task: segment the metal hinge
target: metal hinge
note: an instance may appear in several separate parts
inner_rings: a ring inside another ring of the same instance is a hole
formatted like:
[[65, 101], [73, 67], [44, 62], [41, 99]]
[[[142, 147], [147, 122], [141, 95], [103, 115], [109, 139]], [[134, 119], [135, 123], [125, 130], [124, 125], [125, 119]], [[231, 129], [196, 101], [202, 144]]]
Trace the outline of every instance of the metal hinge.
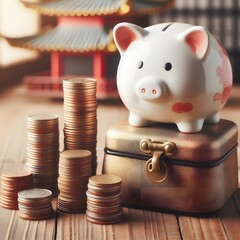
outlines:
[[168, 169], [166, 163], [162, 162], [162, 157], [163, 155], [168, 156], [173, 155], [176, 151], [177, 147], [176, 147], [175, 143], [169, 141], [163, 142], [159, 142], [153, 141], [149, 139], [145, 139], [140, 142], [140, 149], [143, 153], [147, 154], [151, 154], [153, 156], [147, 162], [145, 167], [147, 176], [153, 181], [159, 183], [165, 181], [168, 175]]

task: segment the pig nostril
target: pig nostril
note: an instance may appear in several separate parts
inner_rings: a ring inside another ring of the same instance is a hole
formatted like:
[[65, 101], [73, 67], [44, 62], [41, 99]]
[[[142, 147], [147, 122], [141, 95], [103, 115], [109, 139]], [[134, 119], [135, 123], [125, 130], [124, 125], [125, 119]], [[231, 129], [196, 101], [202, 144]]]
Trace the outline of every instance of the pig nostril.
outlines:
[[154, 95], [158, 92], [154, 89], [153, 88], [152, 92]]
[[145, 93], [147, 91], [145, 90], [147, 89], [143, 88], [141, 89], [142, 93]]

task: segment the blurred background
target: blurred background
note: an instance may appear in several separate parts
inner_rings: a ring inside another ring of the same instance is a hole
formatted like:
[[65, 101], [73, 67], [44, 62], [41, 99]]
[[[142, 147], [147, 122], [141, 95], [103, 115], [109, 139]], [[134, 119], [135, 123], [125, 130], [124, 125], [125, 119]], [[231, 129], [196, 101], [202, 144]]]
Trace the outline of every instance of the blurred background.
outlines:
[[158, 16], [153, 16], [153, 23], [175, 21], [180, 22], [184, 22], [196, 25], [201, 25], [205, 27], [223, 44], [227, 51], [229, 55], [231, 61], [234, 74], [234, 84], [240, 83], [240, 0], [176, 0], [175, 5], [173, 9]]
[[[57, 24], [57, 18], [45, 15], [41, 15], [38, 11], [27, 7], [19, 0], [0, 0], [0, 35], [3, 37], [0, 37], [0, 89], [3, 90], [7, 87], [22, 81], [25, 76], [50, 69], [50, 52], [45, 53], [33, 50], [28, 50], [24, 48], [10, 46], [5, 37], [16, 38], [34, 35], [38, 34], [45, 26]], [[234, 84], [240, 84], [240, 0], [176, 0], [172, 6], [165, 11], [158, 13], [152, 14], [148, 16], [149, 23], [152, 24], [163, 22], [170, 22], [174, 21], [183, 22], [204, 26], [223, 43], [230, 57], [234, 74]], [[151, 0], [156, 4], [164, 1], [158, 0]], [[147, 0], [137, 0], [141, 2], [147, 2]]]

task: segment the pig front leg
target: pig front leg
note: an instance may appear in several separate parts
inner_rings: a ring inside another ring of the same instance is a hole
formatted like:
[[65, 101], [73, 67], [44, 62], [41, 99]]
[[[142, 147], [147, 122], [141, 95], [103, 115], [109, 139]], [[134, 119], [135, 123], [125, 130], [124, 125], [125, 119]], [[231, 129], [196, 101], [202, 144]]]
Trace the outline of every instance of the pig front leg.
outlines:
[[192, 133], [201, 131], [202, 127], [203, 127], [204, 119], [196, 119], [198, 120], [194, 120], [190, 122], [180, 122], [176, 123], [179, 130], [180, 131], [186, 133]]
[[149, 121], [145, 119], [134, 113], [130, 112], [129, 117], [129, 124], [132, 126], [139, 127], [146, 126], [149, 122]]
[[218, 112], [208, 117], [206, 120], [207, 123], [218, 123], [220, 119], [220, 113]]

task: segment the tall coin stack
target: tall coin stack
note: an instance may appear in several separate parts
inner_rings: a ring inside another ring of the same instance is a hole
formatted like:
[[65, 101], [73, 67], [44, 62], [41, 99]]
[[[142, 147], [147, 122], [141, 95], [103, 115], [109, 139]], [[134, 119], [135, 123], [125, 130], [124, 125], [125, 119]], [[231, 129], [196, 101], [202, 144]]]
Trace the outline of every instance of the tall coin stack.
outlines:
[[91, 175], [92, 171], [92, 167], [91, 162], [92, 164], [91, 152], [86, 150], [66, 150], [60, 153], [59, 172], [59, 176], [58, 181], [60, 193], [58, 197], [58, 209], [65, 212], [72, 213], [81, 213], [86, 212], [86, 195], [88, 180]]
[[87, 197], [87, 208], [86, 215], [88, 221], [98, 224], [112, 224], [120, 221], [123, 215], [123, 211], [121, 205], [121, 182], [122, 182], [121, 178], [113, 175], [97, 175], [89, 178], [88, 189], [86, 193]]
[[19, 211], [18, 215], [22, 218], [28, 220], [43, 220], [48, 219], [54, 216], [55, 212], [52, 206], [52, 193], [51, 191], [47, 189], [34, 188], [32, 189], [25, 190], [18, 192], [18, 201]]
[[31, 173], [29, 171], [21, 169], [18, 169], [14, 170], [9, 170], [1, 174], [1, 182], [0, 195], [1, 193], [0, 201], [0, 205], [5, 208], [16, 210], [18, 209], [18, 200], [17, 202], [18, 196], [18, 191], [25, 190], [23, 189], [33, 188], [33, 177]]
[[96, 149], [97, 139], [97, 111], [96, 88], [96, 80], [87, 78], [75, 78], [71, 79], [63, 80], [64, 102], [64, 146], [66, 150], [71, 149], [84, 149], [89, 150], [92, 154], [92, 162], [93, 174], [95, 174], [97, 165]]
[[28, 116], [27, 121], [27, 166], [28, 170], [32, 172], [34, 179], [34, 186], [37, 188], [45, 188], [51, 190], [53, 195], [54, 196], [58, 195], [58, 187], [57, 182], [58, 174], [59, 152], [59, 132], [58, 115], [54, 114], [35, 114]]

